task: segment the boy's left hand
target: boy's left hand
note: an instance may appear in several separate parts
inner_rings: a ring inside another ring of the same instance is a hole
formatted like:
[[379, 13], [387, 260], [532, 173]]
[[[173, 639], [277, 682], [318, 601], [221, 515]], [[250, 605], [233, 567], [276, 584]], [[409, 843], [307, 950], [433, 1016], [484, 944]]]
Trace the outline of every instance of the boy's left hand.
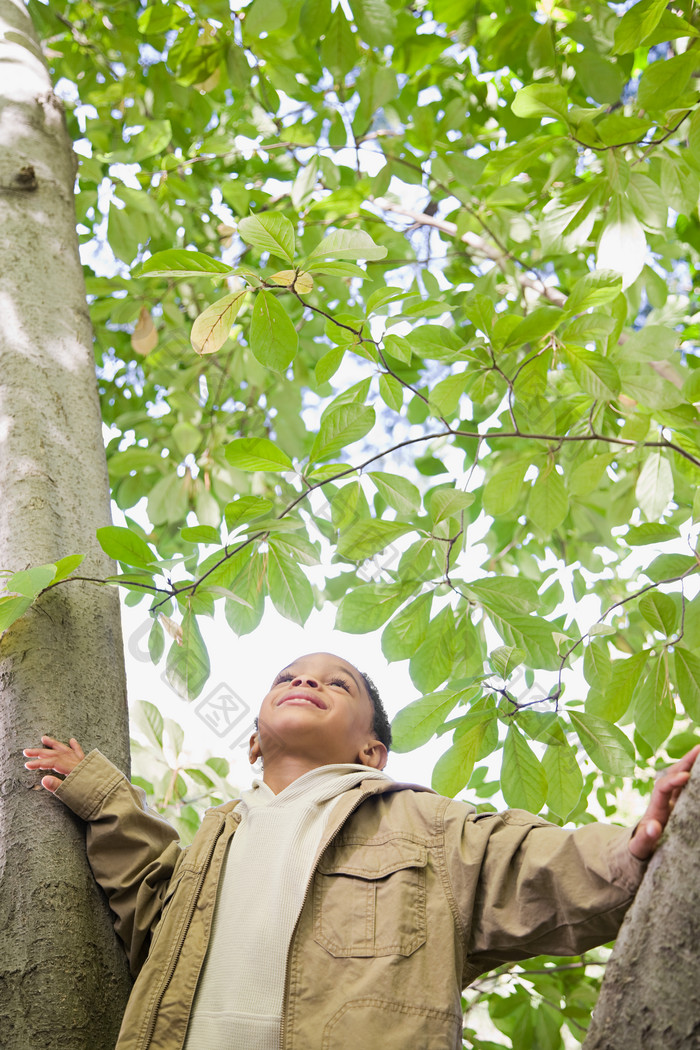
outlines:
[[662, 774], [655, 784], [649, 805], [644, 815], [639, 822], [629, 844], [629, 850], [637, 859], [646, 860], [653, 854], [679, 795], [690, 777], [690, 771], [700, 752], [699, 744]]

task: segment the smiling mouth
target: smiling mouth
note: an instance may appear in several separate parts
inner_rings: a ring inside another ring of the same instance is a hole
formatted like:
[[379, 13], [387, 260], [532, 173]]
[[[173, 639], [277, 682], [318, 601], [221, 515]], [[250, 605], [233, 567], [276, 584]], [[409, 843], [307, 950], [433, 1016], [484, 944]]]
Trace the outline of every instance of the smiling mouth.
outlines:
[[293, 694], [280, 700], [278, 706], [289, 703], [300, 705], [313, 706], [324, 710], [327, 706], [318, 699], [300, 694]]

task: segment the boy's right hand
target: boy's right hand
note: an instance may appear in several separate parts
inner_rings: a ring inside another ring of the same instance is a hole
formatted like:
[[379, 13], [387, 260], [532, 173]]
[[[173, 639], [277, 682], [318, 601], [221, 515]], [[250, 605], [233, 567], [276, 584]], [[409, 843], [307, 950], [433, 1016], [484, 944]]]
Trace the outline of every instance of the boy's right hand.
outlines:
[[[25, 768], [32, 770], [39, 769], [50, 769], [67, 776], [86, 756], [75, 738], [71, 738], [68, 745], [47, 736], [41, 736], [44, 746], [40, 748], [25, 748], [23, 754], [31, 760], [25, 763]], [[46, 776], [41, 779], [42, 786], [53, 793], [63, 781], [57, 777]]]

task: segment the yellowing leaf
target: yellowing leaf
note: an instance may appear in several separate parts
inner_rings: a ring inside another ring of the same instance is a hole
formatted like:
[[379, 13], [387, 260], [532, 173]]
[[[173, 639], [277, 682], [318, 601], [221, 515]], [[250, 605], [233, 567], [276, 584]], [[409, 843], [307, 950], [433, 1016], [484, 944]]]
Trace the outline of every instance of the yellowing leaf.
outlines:
[[217, 352], [223, 345], [229, 336], [232, 323], [241, 307], [247, 290], [243, 290], [225, 296], [218, 300], [199, 315], [193, 325], [191, 332], [191, 344], [197, 353], [203, 355]]
[[273, 274], [269, 279], [278, 285], [292, 288], [301, 294], [306, 294], [312, 291], [314, 286], [313, 278], [307, 273], [299, 273], [295, 270], [283, 270]]
[[158, 345], [158, 333], [153, 321], [151, 314], [147, 307], [142, 306], [140, 312], [137, 324], [131, 336], [131, 344], [134, 351], [144, 356], [151, 352]]

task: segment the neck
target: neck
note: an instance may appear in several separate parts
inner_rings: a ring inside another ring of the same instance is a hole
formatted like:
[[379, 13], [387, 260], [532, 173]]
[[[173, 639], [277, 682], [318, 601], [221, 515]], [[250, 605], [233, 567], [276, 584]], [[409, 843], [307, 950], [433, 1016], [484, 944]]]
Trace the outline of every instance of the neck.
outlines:
[[[277, 761], [264, 763], [263, 782], [272, 790], [274, 794], [278, 794], [300, 777], [313, 769], [319, 768], [330, 763], [297, 756], [286, 755], [280, 757]], [[352, 758], [345, 761], [353, 762]]]

